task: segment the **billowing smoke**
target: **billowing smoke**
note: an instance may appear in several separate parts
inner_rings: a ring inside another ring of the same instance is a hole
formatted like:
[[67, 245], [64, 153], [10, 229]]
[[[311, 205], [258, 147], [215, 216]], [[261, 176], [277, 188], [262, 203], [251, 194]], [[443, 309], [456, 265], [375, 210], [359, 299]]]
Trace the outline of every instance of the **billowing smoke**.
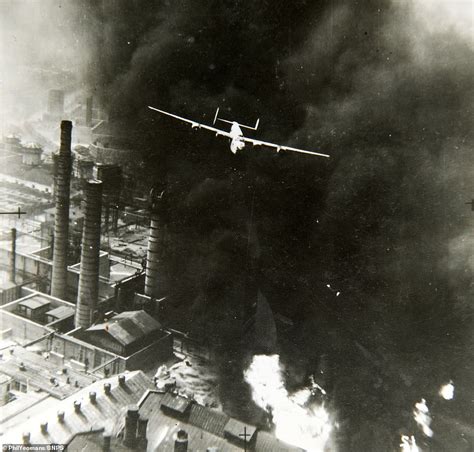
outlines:
[[[236, 357], [223, 374], [223, 381], [233, 381], [242, 368], [239, 360], [247, 351], [240, 340], [242, 328], [255, 300], [256, 287], [263, 291], [273, 310], [294, 319], [292, 338], [279, 353], [293, 367], [295, 384], [324, 366], [343, 419], [348, 419], [346, 444], [350, 450], [360, 450], [368, 443], [383, 445], [400, 437], [393, 429], [403, 417], [400, 398], [418, 397], [420, 384], [437, 389], [440, 381], [469, 382], [469, 371], [454, 358], [470, 354], [467, 317], [472, 314], [472, 258], [467, 250], [472, 249], [472, 218], [466, 202], [473, 196], [472, 109], [473, 52], [469, 2], [369, 0], [272, 1], [81, 1], [74, 8], [82, 39], [91, 51], [86, 79], [114, 120], [134, 137], [138, 175], [167, 188], [169, 199], [167, 258], [175, 321], [190, 319], [215, 341], [236, 346], [226, 348], [226, 359], [233, 350]], [[274, 155], [269, 151], [255, 149], [235, 158], [225, 143], [150, 112], [147, 104], [210, 123], [218, 105], [223, 116], [248, 124], [261, 117], [259, 138], [330, 152], [330, 161], [298, 155]], [[258, 242], [250, 230], [258, 230]]]
[[45, 0], [40, 2], [28, 1], [5, 0], [0, 3], [0, 26], [1, 30], [0, 49], [0, 112], [1, 116], [0, 133], [9, 133], [8, 126], [12, 123], [20, 124], [45, 110], [48, 90], [59, 86], [70, 92], [80, 88], [80, 82], [89, 69], [89, 43], [86, 30], [81, 25], [81, 17], [75, 2], [52, 0]]
[[[396, 408], [401, 381], [416, 387], [429, 373], [443, 379], [452, 378], [452, 346], [468, 347], [465, 321], [472, 273], [466, 265], [469, 256], [459, 249], [467, 238], [469, 211], [463, 203], [472, 196], [472, 48], [463, 3], [447, 6], [445, 2], [374, 1], [262, 2], [94, 2], [87, 8], [96, 45], [96, 60], [90, 77], [114, 118], [124, 123], [135, 137], [151, 179], [167, 186], [171, 198], [169, 268], [179, 318], [192, 318], [213, 340], [227, 342], [240, 335], [258, 285], [274, 310], [294, 318], [296, 325], [286, 356], [300, 375], [315, 371], [325, 353], [331, 363], [333, 390], [344, 405], [340, 411], [357, 425], [349, 443], [353, 450], [365, 443], [374, 422], [380, 424], [378, 441], [386, 441]], [[209, 124], [218, 105], [224, 116], [249, 124], [261, 117], [260, 137], [331, 153], [331, 162], [299, 156], [276, 156], [261, 150], [234, 159], [224, 143], [202, 133], [188, 132], [185, 127], [151, 113], [145, 105], [153, 105]], [[258, 230], [259, 266], [254, 265], [250, 250], [256, 247], [249, 234], [249, 221]], [[370, 357], [354, 353], [352, 359], [336, 356], [351, 354], [355, 333]], [[374, 379], [370, 366], [389, 368], [391, 363], [391, 370]], [[233, 366], [228, 364], [222, 381], [234, 380]], [[236, 360], [244, 348], [239, 341], [234, 341]], [[327, 285], [341, 293], [337, 298]]]

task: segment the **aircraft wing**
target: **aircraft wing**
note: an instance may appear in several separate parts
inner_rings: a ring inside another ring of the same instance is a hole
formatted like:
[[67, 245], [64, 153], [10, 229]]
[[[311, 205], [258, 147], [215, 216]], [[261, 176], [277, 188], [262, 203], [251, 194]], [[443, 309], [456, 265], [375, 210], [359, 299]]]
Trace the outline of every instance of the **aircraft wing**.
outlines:
[[182, 121], [186, 123], [190, 124], [193, 129], [205, 129], [216, 133], [216, 136], [224, 136], [230, 138], [232, 137], [229, 132], [222, 130], [206, 125], [187, 119], [162, 110], [156, 108], [148, 105], [148, 108], [155, 111]]
[[278, 145], [273, 143], [262, 141], [246, 137], [241, 137], [244, 141], [251, 144], [255, 146], [266, 146], [271, 148], [275, 148], [278, 152], [281, 150], [296, 152], [324, 157], [329, 158], [330, 156], [326, 154], [319, 153], [305, 150], [291, 147], [282, 145]]

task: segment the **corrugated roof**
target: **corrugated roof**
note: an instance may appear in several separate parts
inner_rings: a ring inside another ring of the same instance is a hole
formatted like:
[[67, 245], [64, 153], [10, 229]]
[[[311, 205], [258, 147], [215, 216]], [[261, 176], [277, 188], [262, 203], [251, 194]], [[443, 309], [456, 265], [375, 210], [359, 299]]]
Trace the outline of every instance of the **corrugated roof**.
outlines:
[[256, 438], [255, 452], [302, 452], [303, 449], [293, 446], [287, 444], [279, 440], [271, 434], [267, 432], [262, 431], [258, 431]]
[[215, 435], [222, 437], [224, 436], [224, 430], [225, 426], [229, 420], [229, 416], [222, 412], [219, 412], [197, 404], [192, 404], [189, 419], [189, 423], [206, 431]]
[[27, 307], [31, 309], [36, 309], [43, 306], [49, 305], [52, 302], [46, 298], [39, 295], [36, 295], [17, 304], [23, 306]]
[[[126, 411], [129, 405], [140, 403], [139, 415], [148, 419], [147, 437], [148, 441], [148, 451], [173, 452], [176, 433], [181, 429], [187, 432], [189, 440], [188, 450], [203, 450], [214, 447], [223, 452], [236, 452], [244, 450], [243, 437], [236, 436], [242, 440], [238, 445], [230, 442], [223, 436], [223, 430], [235, 432], [239, 436], [244, 430], [256, 437], [254, 452], [302, 452], [302, 449], [290, 446], [278, 440], [268, 432], [256, 431], [255, 427], [230, 418], [224, 414], [196, 404], [176, 395], [160, 393], [151, 389], [152, 385], [148, 377], [141, 371], [126, 373], [126, 383], [124, 388], [119, 385], [117, 376], [97, 382], [56, 405], [49, 410], [39, 414], [28, 420], [27, 428], [24, 424], [9, 431], [1, 438], [4, 443], [21, 443], [23, 433], [29, 431], [31, 444], [41, 444], [50, 443], [68, 444], [71, 450], [78, 451], [99, 450], [103, 442], [103, 431], [113, 436], [111, 450], [127, 450], [120, 441], [114, 439], [123, 428]], [[184, 422], [166, 414], [160, 407], [164, 403], [168, 406], [173, 405], [172, 399], [180, 406], [186, 403], [191, 404], [189, 422]], [[103, 382], [109, 382], [112, 386], [110, 396], [105, 395], [103, 391]], [[97, 393], [97, 404], [91, 404], [88, 395], [91, 390]], [[73, 402], [78, 399], [81, 403], [80, 413], [75, 413]], [[65, 411], [64, 423], [58, 422], [57, 411]], [[40, 423], [48, 422], [47, 434], [41, 433]]]
[[148, 446], [148, 450], [152, 451], [167, 452], [174, 452], [174, 443], [176, 433], [181, 429], [185, 430], [188, 434], [189, 441], [188, 448], [189, 451], [204, 451], [211, 447], [216, 447], [218, 451], [227, 452], [240, 452], [244, 449], [230, 443], [224, 438], [213, 434], [203, 429], [177, 419], [168, 415], [159, 408], [164, 398], [173, 397], [178, 397], [171, 394], [164, 394], [152, 391], [141, 401], [139, 412], [141, 416], [148, 418], [148, 427], [147, 432]]
[[113, 317], [106, 322], [92, 326], [86, 331], [100, 331], [105, 330], [121, 344], [126, 346], [151, 333], [160, 329], [161, 324], [144, 311], [126, 311]]
[[[73, 452], [102, 451], [104, 443], [104, 429], [78, 433], [73, 437], [67, 445], [67, 451]], [[119, 440], [115, 438], [111, 438], [111, 443], [110, 450], [114, 452], [125, 452], [136, 451], [135, 447], [130, 448], [126, 446]]]
[[125, 311], [113, 317], [118, 319], [127, 318], [132, 319], [137, 326], [145, 333], [152, 331], [158, 326], [159, 328], [161, 327], [160, 323], [144, 311], [142, 310], [138, 310], [134, 311]]
[[[28, 423], [6, 432], [2, 439], [2, 443], [22, 443], [22, 433], [26, 431], [30, 433], [30, 443], [35, 444], [43, 444], [47, 443], [66, 444], [78, 433], [103, 428], [112, 435], [117, 435], [123, 426], [124, 418], [128, 405], [137, 403], [145, 391], [154, 387], [151, 381], [142, 371], [126, 372], [126, 380], [124, 388], [119, 385], [117, 376], [97, 382], [62, 401], [48, 410], [28, 419]], [[103, 384], [107, 382], [111, 384], [111, 395], [104, 394]], [[46, 434], [41, 434], [40, 423], [48, 422], [48, 430]], [[96, 404], [91, 404], [88, 393], [92, 391], [96, 392]], [[65, 411], [64, 423], [58, 422], [57, 411]], [[74, 412], [74, 402], [77, 400], [81, 402], [81, 408], [79, 413]]]
[[174, 394], [167, 393], [161, 401], [161, 406], [172, 410], [180, 414], [184, 414], [188, 408], [191, 402], [190, 400], [182, 397], [173, 395]]
[[[63, 399], [78, 391], [74, 384], [77, 381], [80, 387], [85, 387], [95, 381], [95, 377], [68, 368], [67, 374], [58, 373], [58, 367], [56, 363], [46, 359], [41, 355], [25, 349], [21, 346], [17, 346], [12, 349], [14, 353], [6, 355], [0, 363], [0, 372], [13, 378], [17, 381], [39, 388], [56, 398]], [[24, 364], [24, 370], [20, 370], [20, 363]], [[53, 377], [55, 380], [55, 385], [50, 381]], [[66, 383], [69, 377], [70, 383]]]
[[47, 312], [46, 315], [52, 316], [58, 318], [56, 319], [61, 319], [69, 317], [74, 315], [75, 312], [73, 307], [67, 306], [59, 306]]
[[244, 441], [244, 433], [251, 436], [247, 436], [247, 442], [251, 442], [252, 438], [256, 431], [256, 427], [252, 425], [246, 424], [234, 418], [230, 418], [226, 425], [225, 424], [224, 433], [242, 441]]
[[255, 426], [243, 423], [228, 416], [224, 413], [193, 403], [191, 405], [189, 420], [185, 422], [166, 415], [159, 407], [165, 399], [169, 405], [169, 399], [179, 397], [169, 393], [164, 394], [156, 391], [150, 391], [143, 399], [140, 404], [139, 415], [148, 418], [148, 438], [149, 450], [164, 452], [174, 452], [174, 436], [178, 430], [183, 429], [188, 433], [189, 443], [188, 450], [206, 450], [211, 447], [216, 447], [218, 451], [227, 452], [242, 451], [246, 448], [242, 437], [238, 436], [240, 441], [236, 443], [229, 442], [224, 436], [224, 431], [227, 427], [238, 435], [244, 433], [244, 426], [247, 433], [253, 436], [247, 437], [247, 443], [256, 438], [254, 452], [302, 452], [302, 449], [281, 442], [270, 433], [257, 430]]

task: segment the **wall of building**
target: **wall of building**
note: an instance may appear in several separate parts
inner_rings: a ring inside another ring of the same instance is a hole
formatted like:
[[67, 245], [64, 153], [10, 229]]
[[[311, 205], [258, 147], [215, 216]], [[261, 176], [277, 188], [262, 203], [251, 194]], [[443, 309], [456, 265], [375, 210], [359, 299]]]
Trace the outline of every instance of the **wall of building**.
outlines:
[[0, 406], [2, 406], [9, 402], [10, 396], [10, 392], [12, 385], [13, 380], [9, 377], [5, 375], [1, 375], [0, 378]]
[[14, 313], [17, 309], [18, 304], [34, 296], [35, 295], [39, 295], [43, 298], [47, 298], [50, 303], [50, 307], [45, 310], [53, 309], [61, 306], [65, 306], [75, 308], [74, 304], [36, 291], [28, 288], [22, 288], [21, 293], [21, 297], [5, 305], [0, 308], [4, 311]]
[[0, 180], [5, 181], [11, 183], [17, 184], [36, 190], [46, 193], [52, 193], [52, 186], [50, 186], [18, 178], [4, 174], [0, 174]]
[[101, 331], [89, 331], [84, 334], [87, 334], [87, 341], [101, 348], [103, 348], [119, 355], [125, 355], [125, 348], [108, 333], [104, 330]]
[[[16, 252], [16, 271], [22, 275], [24, 280], [32, 279], [39, 276], [42, 280], [37, 282], [37, 289], [46, 292], [48, 292], [52, 271], [52, 261], [43, 257], [47, 253], [47, 249], [44, 248], [35, 253], [27, 254]], [[108, 283], [108, 278], [110, 274], [110, 265], [107, 252], [102, 251], [100, 258], [100, 273], [102, 277], [99, 282], [99, 295], [101, 299], [108, 299], [114, 297], [114, 287]], [[79, 279], [79, 274], [80, 264], [76, 264], [76, 267], [68, 269], [67, 282], [68, 288], [66, 297], [68, 301], [75, 301], [77, 296], [77, 291]], [[10, 258], [11, 254], [10, 250], [6, 249], [0, 247], [0, 262], [10, 262]], [[2, 300], [0, 294], [0, 302]]]
[[127, 149], [118, 149], [118, 148], [102, 146], [98, 143], [94, 144], [91, 144], [89, 148], [92, 156], [93, 156], [95, 161], [98, 162], [108, 164], [113, 164], [128, 163], [130, 158], [131, 151]]
[[73, 316], [57, 320], [47, 324], [48, 327], [60, 333], [66, 333], [70, 331], [74, 328], [74, 318]]
[[0, 289], [0, 305], [4, 305], [10, 302], [19, 298], [20, 296], [20, 288], [19, 286], [15, 286], [7, 289]]
[[[27, 280], [31, 278], [40, 277], [46, 280], [51, 280], [52, 262], [38, 256], [24, 254], [17, 252], [15, 262], [16, 272], [21, 274], [23, 276], [23, 280]], [[0, 247], [0, 262], [10, 262], [11, 251]], [[42, 284], [39, 281], [38, 284]]]
[[173, 340], [171, 333], [166, 333], [168, 334], [141, 350], [135, 353], [126, 359], [126, 370], [137, 370], [143, 368], [144, 363], [156, 362], [158, 360], [162, 360], [163, 362], [171, 356], [173, 352]]
[[143, 287], [144, 281], [144, 274], [138, 275], [133, 275], [123, 280], [116, 284], [115, 289], [115, 310], [119, 312], [126, 310], [135, 309], [134, 301], [135, 293], [141, 291]]
[[[54, 335], [49, 341], [49, 352], [55, 352], [51, 354], [50, 358], [57, 360], [59, 365], [63, 365], [65, 360], [73, 360], [79, 363], [82, 363], [85, 371], [86, 366], [88, 370], [90, 370], [99, 367], [115, 359], [116, 355], [108, 352], [71, 336], [65, 335]], [[121, 363], [121, 366], [117, 367], [116, 372], [124, 371], [125, 363]]]
[[209, 361], [213, 359], [213, 352], [210, 347], [193, 339], [187, 338], [181, 335], [175, 335], [173, 338], [173, 349], [176, 353], [181, 354], [187, 356], [191, 356], [199, 358], [205, 360]]
[[2, 311], [0, 313], [0, 324], [2, 329], [0, 332], [0, 339], [11, 339], [20, 344], [24, 344], [40, 338], [50, 333], [50, 329], [35, 323], [29, 320], [16, 315], [10, 312]]

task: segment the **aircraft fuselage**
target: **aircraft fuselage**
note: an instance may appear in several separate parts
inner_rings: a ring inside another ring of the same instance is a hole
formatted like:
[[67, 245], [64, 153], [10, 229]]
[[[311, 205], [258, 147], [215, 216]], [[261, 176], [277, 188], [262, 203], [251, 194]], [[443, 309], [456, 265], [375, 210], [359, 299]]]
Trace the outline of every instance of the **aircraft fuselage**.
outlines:
[[238, 123], [233, 121], [230, 132], [231, 138], [230, 148], [233, 153], [235, 154], [240, 150], [241, 150], [245, 147], [245, 143], [243, 139], [243, 134], [241, 129]]

